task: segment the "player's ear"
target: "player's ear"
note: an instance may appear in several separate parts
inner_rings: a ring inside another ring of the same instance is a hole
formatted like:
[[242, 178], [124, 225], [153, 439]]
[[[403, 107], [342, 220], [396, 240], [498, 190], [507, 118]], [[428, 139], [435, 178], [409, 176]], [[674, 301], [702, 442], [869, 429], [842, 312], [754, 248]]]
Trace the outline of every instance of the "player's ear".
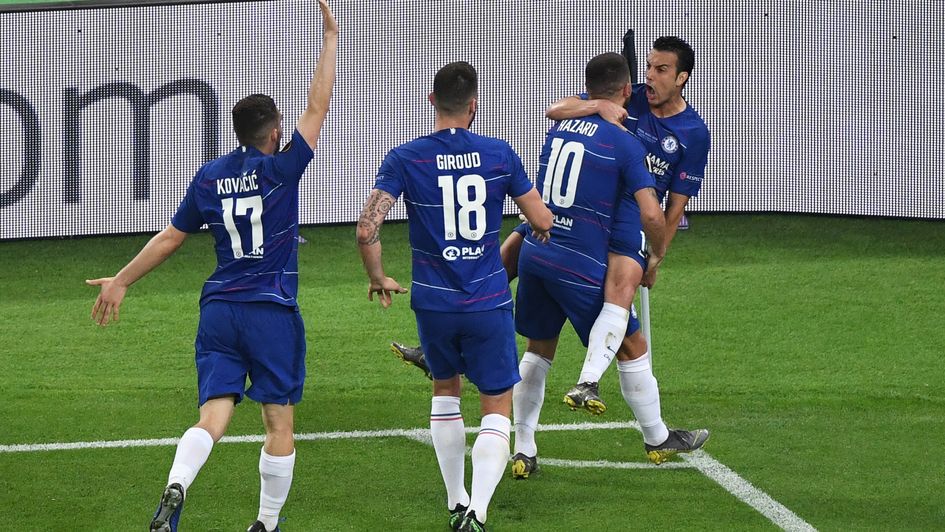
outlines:
[[681, 72], [677, 74], [676, 79], [676, 85], [678, 86], [682, 86], [685, 84], [689, 77], [689, 72]]
[[468, 108], [468, 114], [472, 115], [476, 115], [475, 114], [477, 110], [477, 98], [473, 97], [470, 101]]
[[432, 92], [428, 94], [428, 100], [435, 108], [436, 106], [435, 98], [434, 96], [434, 92], [433, 94]]
[[631, 96], [632, 92], [632, 87], [631, 83], [627, 83], [624, 87], [622, 91], [622, 96], [624, 100], [628, 99]]

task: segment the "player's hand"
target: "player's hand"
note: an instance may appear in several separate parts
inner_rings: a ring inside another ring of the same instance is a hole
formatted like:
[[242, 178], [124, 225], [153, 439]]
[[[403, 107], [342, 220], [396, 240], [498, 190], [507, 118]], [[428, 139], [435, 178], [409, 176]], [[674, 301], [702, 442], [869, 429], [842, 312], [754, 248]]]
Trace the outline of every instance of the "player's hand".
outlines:
[[368, 297], [370, 301], [374, 301], [374, 294], [378, 294], [378, 300], [383, 308], [388, 308], [392, 302], [391, 293], [402, 294], [407, 293], [407, 289], [401, 287], [397, 281], [390, 277], [386, 277], [380, 281], [370, 281]]
[[662, 262], [663, 258], [662, 256], [656, 256], [650, 255], [647, 260], [647, 268], [641, 281], [641, 286], [648, 288], [652, 288], [655, 284], [659, 266]]
[[598, 114], [607, 121], [617, 126], [626, 131], [623, 122], [628, 118], [628, 114], [625, 108], [615, 103], [608, 100], [597, 100], [598, 110]]
[[339, 28], [336, 20], [330, 8], [325, 0], [318, 0], [320, 10], [321, 10], [323, 18], [324, 32], [328, 33], [332, 32], [337, 33]]
[[530, 223], [527, 219], [524, 214], [519, 214], [519, 219], [529, 225], [529, 228], [532, 228], [532, 236], [537, 240], [543, 243], [548, 243], [551, 238], [550, 231], [537, 231], [533, 229]]
[[114, 277], [109, 277], [90, 280], [86, 280], [86, 284], [93, 286], [100, 286], [101, 290], [93, 306], [90, 318], [101, 326], [106, 326], [110, 320], [115, 322], [119, 321], [119, 309], [128, 287], [120, 283], [116, 282]]

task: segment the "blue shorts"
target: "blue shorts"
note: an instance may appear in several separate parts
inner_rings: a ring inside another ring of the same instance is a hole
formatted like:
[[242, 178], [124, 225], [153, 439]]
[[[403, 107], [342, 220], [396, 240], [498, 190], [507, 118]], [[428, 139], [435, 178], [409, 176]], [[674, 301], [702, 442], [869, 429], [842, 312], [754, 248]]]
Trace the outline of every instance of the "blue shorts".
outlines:
[[[543, 278], [527, 272], [519, 275], [516, 302], [515, 327], [517, 332], [528, 339], [545, 340], [558, 337], [566, 319], [570, 321], [582, 344], [587, 348], [590, 331], [600, 312], [604, 301], [602, 290], [591, 290]], [[634, 311], [632, 310], [626, 335], [629, 336], [641, 328]]]
[[[235, 395], [237, 404], [242, 400], [243, 394], [260, 403], [295, 404], [300, 402], [306, 373], [305, 362], [306, 346], [303, 321], [297, 308], [266, 302], [235, 302], [212, 300], [202, 306], [195, 345], [199, 398], [199, 406], [212, 398]], [[252, 385], [246, 390], [247, 375]]]
[[496, 395], [504, 392], [521, 380], [518, 370], [518, 358], [511, 310], [505, 309], [477, 312], [447, 312], [415, 309], [419, 338], [429, 367], [434, 378], [440, 380], [450, 379], [457, 374], [464, 374], [483, 394]]
[[635, 223], [617, 222], [612, 225], [609, 251], [633, 259], [639, 263], [644, 272], [646, 271], [648, 255], [646, 248], [645, 234], [643, 233], [642, 226], [639, 222]]

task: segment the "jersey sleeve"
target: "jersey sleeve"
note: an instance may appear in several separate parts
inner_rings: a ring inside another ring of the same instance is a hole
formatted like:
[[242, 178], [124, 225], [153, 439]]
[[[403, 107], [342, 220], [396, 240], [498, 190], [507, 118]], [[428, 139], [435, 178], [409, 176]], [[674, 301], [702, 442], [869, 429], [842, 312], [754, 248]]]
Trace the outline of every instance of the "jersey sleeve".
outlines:
[[171, 224], [177, 229], [183, 232], [190, 233], [196, 233], [205, 223], [202, 215], [197, 204], [196, 195], [196, 185], [197, 179], [195, 178], [188, 187], [185, 195], [171, 221]]
[[669, 192], [695, 197], [699, 193], [705, 172], [710, 144], [710, 137], [707, 129], [703, 129], [699, 134], [690, 139], [681, 159], [677, 166], [669, 187]]
[[624, 194], [632, 196], [636, 192], [644, 188], [655, 188], [656, 184], [654, 178], [647, 168], [646, 161], [646, 149], [640, 141], [630, 133], [624, 133], [621, 139], [622, 149], [617, 149], [621, 156], [619, 160], [620, 172], [624, 189]]
[[534, 187], [528, 177], [521, 160], [517, 153], [509, 145], [508, 150], [509, 154], [508, 161], [509, 161], [510, 185], [507, 194], [513, 198], [517, 198], [527, 193]]
[[401, 164], [400, 164], [395, 150], [391, 150], [384, 159], [376, 175], [374, 187], [376, 189], [382, 190], [397, 198], [401, 195], [405, 187], [404, 177]]
[[311, 148], [299, 132], [295, 130], [289, 143], [281, 151], [276, 153], [272, 159], [276, 176], [280, 181], [290, 183], [298, 182], [301, 178], [307, 166], [313, 157], [313, 152]]

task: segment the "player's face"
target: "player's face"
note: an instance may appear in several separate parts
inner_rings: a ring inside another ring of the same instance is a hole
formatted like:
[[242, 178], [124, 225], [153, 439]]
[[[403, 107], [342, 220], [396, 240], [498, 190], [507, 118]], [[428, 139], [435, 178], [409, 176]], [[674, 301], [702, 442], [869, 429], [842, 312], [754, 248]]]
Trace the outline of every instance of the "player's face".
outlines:
[[658, 107], [672, 100], [681, 96], [682, 88], [689, 74], [677, 72], [677, 65], [678, 59], [675, 53], [664, 51], [652, 50], [647, 58], [646, 81], [647, 89], [646, 93], [648, 102], [651, 106]]

